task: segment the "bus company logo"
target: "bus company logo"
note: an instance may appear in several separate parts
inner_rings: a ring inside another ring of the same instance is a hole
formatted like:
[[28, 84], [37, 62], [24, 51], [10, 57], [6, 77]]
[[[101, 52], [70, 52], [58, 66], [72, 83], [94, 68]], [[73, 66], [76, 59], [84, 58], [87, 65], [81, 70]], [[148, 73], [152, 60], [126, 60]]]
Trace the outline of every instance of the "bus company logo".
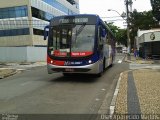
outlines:
[[153, 33], [151, 33], [150, 38], [152, 40], [156, 39], [155, 38], [155, 34]]
[[71, 62], [69, 61], [65, 61], [64, 65], [67, 66], [67, 65], [71, 65]]

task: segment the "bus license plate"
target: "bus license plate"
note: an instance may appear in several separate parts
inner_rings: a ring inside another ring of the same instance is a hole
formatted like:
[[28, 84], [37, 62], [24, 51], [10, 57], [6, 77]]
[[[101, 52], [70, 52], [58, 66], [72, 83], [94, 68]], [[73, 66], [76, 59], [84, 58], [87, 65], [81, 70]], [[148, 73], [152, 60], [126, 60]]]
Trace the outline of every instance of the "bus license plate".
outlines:
[[72, 68], [66, 68], [65, 71], [68, 72], [74, 72], [74, 69]]

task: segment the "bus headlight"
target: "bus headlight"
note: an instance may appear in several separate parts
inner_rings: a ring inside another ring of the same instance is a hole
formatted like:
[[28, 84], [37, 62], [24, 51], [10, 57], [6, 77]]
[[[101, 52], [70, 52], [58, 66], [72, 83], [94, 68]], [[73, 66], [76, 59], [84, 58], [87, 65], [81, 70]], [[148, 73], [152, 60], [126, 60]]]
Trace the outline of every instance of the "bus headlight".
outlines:
[[87, 62], [90, 64], [93, 62], [90, 60]]
[[51, 62], [50, 60], [51, 64], [53, 63], [52, 59]]

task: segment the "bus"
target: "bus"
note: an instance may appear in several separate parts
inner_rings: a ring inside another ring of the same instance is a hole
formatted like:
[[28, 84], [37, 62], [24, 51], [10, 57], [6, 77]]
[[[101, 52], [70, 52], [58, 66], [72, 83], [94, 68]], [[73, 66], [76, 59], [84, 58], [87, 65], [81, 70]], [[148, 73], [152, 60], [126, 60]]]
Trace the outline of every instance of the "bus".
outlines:
[[64, 76], [67, 76], [75, 73], [79, 73], [94, 74], [101, 76], [105, 69], [113, 64], [115, 55], [115, 37], [110, 28], [103, 21], [98, 15], [90, 14], [79, 14], [77, 15], [70, 15], [58, 16], [51, 19], [49, 25], [44, 28], [44, 40], [48, 39], [47, 52], [47, 63], [48, 73], [50, 74], [56, 72], [62, 72]]

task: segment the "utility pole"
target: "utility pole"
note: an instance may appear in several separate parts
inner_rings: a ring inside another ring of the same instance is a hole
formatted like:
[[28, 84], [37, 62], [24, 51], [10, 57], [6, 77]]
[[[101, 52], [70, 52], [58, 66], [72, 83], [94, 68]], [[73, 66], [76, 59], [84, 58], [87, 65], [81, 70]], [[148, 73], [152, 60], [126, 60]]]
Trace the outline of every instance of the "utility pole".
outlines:
[[[130, 33], [130, 24], [129, 20], [130, 16], [130, 12], [132, 12], [132, 0], [125, 0], [126, 9], [127, 21], [127, 44], [128, 50], [128, 54], [130, 54], [131, 50], [131, 46]], [[130, 11], [129, 9], [130, 7]]]
[[129, 6], [128, 2], [129, 4], [128, 0], [125, 0], [126, 8], [127, 22], [127, 44], [128, 50], [128, 54], [130, 54], [131, 45], [130, 42], [130, 36], [129, 23], [129, 9], [128, 4]]

